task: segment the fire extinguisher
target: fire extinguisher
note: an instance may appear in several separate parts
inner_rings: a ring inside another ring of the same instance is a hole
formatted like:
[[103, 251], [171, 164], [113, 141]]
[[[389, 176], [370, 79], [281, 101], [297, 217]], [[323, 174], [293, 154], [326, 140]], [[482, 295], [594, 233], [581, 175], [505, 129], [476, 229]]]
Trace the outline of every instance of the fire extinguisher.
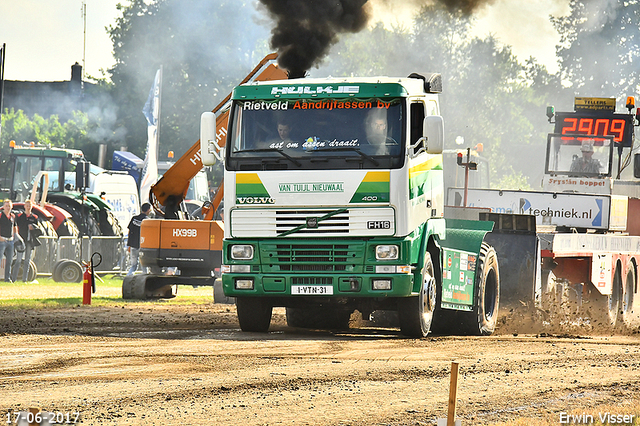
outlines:
[[[83, 305], [90, 305], [91, 301], [92, 293], [96, 293], [95, 276], [94, 271], [94, 267], [99, 265], [101, 263], [102, 259], [101, 255], [97, 252], [94, 252], [91, 257], [90, 262], [83, 262], [83, 265], [85, 268], [83, 275]], [[99, 260], [97, 264], [94, 265], [93, 256], [99, 256]]]
[[91, 303], [92, 291], [95, 287], [95, 283], [93, 273], [93, 269], [90, 262], [83, 262], [84, 269], [83, 278], [83, 305], [90, 305]]

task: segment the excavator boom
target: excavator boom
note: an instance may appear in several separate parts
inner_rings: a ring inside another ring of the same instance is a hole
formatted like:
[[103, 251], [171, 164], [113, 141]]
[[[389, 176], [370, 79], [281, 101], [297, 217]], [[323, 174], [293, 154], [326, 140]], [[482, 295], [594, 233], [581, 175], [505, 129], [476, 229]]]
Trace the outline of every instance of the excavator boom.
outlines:
[[[181, 203], [186, 196], [190, 182], [203, 167], [200, 154], [200, 141], [196, 141], [184, 155], [179, 158], [176, 162], [150, 190], [150, 200], [156, 211], [161, 211], [161, 206], [165, 206], [165, 218], [177, 218], [177, 212]], [[251, 80], [262, 81], [274, 80], [287, 78], [287, 73], [272, 63], [264, 68], [267, 63], [277, 58], [276, 52], [266, 56], [245, 78], [241, 84], [245, 83]], [[224, 146], [226, 142], [226, 133], [228, 121], [228, 109], [217, 115], [216, 124], [216, 133], [221, 138], [218, 142], [219, 146]], [[217, 114], [227, 104], [231, 96], [231, 93], [211, 111]], [[213, 200], [213, 210], [216, 210], [222, 198], [222, 193]], [[258, 74], [263, 69], [262, 73]]]

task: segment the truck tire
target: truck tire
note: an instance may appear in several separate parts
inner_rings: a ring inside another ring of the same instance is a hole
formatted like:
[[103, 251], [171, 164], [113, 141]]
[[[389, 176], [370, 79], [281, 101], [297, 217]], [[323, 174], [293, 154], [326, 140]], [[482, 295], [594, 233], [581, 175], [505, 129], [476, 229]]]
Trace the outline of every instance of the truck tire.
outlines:
[[270, 325], [272, 313], [272, 305], [267, 302], [263, 299], [259, 297], [236, 297], [236, 304], [238, 320], [242, 331], [249, 332], [267, 332]]
[[53, 276], [54, 281], [58, 282], [73, 283], [78, 283], [83, 281], [83, 273], [82, 266], [76, 261], [67, 259], [60, 262], [57, 266], [54, 271]]
[[470, 335], [487, 336], [492, 334], [495, 330], [498, 316], [500, 287], [498, 261], [495, 250], [488, 243], [482, 242], [476, 270], [476, 285], [473, 311], [469, 313], [460, 313], [464, 316], [463, 331]]
[[348, 330], [352, 312], [346, 309], [324, 308], [296, 308], [286, 307], [286, 319], [289, 327], [311, 329], [334, 330]]
[[436, 290], [437, 284], [434, 272], [434, 268], [430, 253], [426, 251], [424, 265], [421, 272], [421, 285], [419, 295], [406, 298], [401, 298], [398, 303], [398, 313], [401, 332], [406, 336], [419, 338], [426, 337], [430, 330], [436, 301]]

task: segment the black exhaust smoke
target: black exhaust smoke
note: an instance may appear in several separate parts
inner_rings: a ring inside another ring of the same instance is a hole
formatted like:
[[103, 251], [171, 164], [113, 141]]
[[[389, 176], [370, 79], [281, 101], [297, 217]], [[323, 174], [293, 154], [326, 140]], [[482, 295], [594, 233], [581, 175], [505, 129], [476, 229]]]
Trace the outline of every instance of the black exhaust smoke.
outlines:
[[368, 0], [260, 0], [275, 20], [277, 24], [272, 31], [271, 46], [279, 52], [278, 64], [289, 72], [289, 78], [303, 77], [308, 69], [319, 62], [328, 52], [330, 47], [338, 41], [339, 34], [347, 32], [355, 33], [365, 28], [369, 18], [368, 9], [365, 5]]
[[[260, 0], [276, 23], [270, 42], [272, 48], [278, 50], [278, 64], [289, 72], [289, 78], [302, 78], [312, 66], [316, 65], [328, 54], [330, 47], [336, 43], [342, 33], [356, 33], [365, 28], [370, 16], [367, 0]], [[469, 14], [481, 6], [492, 2], [494, 0], [435, 0], [452, 12], [458, 11]], [[388, 5], [412, 3], [417, 6], [434, 3], [429, 0], [371, 0], [384, 3]]]

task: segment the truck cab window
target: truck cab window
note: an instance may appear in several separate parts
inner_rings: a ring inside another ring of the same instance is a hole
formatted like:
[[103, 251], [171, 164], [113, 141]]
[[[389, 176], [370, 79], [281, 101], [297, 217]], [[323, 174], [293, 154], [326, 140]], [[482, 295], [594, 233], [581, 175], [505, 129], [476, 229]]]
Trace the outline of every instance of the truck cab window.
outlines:
[[[425, 116], [425, 110], [423, 102], [412, 102], [410, 108], [411, 119], [410, 128], [410, 143], [413, 147], [423, 135], [423, 123]], [[423, 148], [423, 143], [414, 147], [414, 152], [416, 152]]]

